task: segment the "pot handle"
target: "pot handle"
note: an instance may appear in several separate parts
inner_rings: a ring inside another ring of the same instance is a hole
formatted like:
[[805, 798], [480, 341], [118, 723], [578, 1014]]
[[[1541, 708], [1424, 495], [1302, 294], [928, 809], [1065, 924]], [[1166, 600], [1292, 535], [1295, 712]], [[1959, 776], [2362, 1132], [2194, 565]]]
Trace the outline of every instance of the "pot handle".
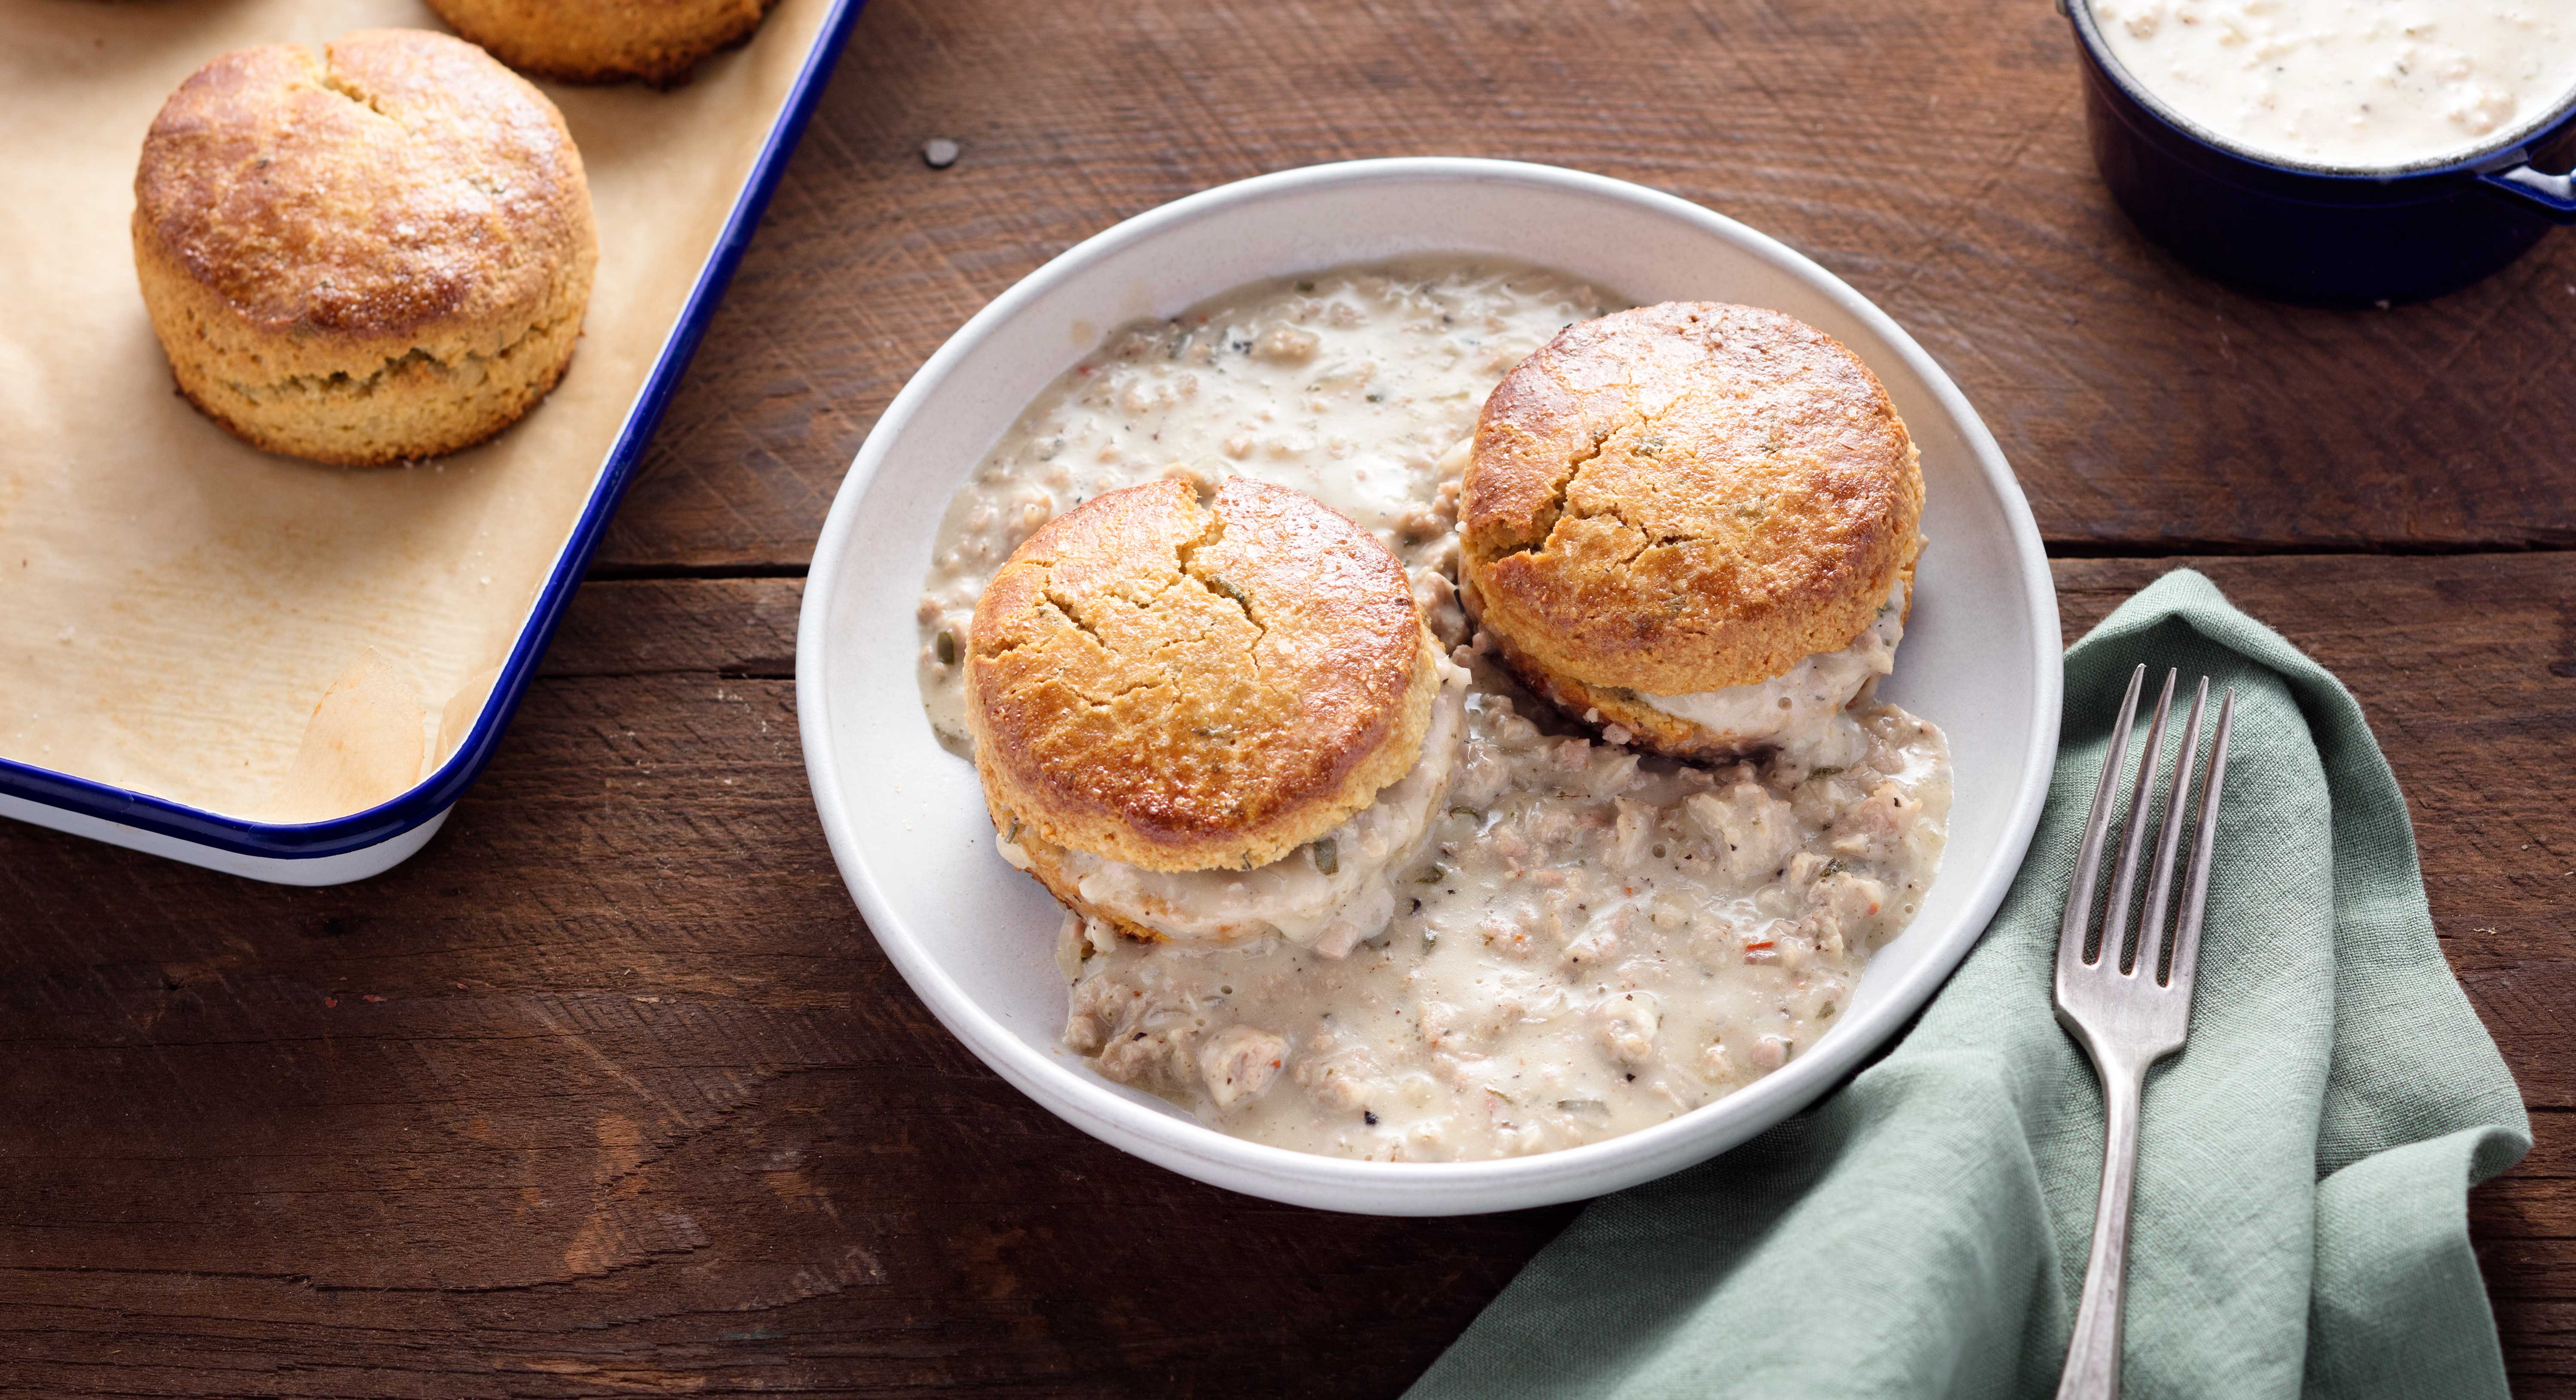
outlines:
[[2546, 174], [2526, 164], [2506, 170], [2483, 172], [2477, 177], [2484, 189], [2561, 224], [2576, 224], [2576, 176]]

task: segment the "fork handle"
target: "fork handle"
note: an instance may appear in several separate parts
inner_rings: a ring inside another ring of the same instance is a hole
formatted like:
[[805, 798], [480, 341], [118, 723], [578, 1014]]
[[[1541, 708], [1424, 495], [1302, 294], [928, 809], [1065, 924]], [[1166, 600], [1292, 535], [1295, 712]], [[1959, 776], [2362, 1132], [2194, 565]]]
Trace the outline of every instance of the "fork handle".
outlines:
[[2096, 1068], [2105, 1095], [2106, 1139], [2101, 1190], [2091, 1249], [2074, 1330], [2056, 1400], [2116, 1400], [2120, 1390], [2124, 1280], [2145, 1065], [2116, 1063], [2096, 1054]]

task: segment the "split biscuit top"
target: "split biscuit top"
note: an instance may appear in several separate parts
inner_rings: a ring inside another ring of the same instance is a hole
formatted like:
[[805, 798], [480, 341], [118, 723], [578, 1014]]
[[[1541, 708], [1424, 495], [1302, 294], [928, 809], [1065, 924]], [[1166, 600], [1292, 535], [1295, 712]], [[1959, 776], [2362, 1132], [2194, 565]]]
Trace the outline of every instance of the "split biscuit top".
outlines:
[[582, 162], [557, 109], [536, 89], [468, 42], [424, 30], [374, 30], [342, 35], [319, 60], [300, 46], [274, 45], [225, 53], [198, 70], [168, 100], [148, 132], [137, 173], [133, 239], [146, 302], [184, 392], [219, 422], [259, 446], [353, 465], [454, 450], [499, 430], [553, 386], [571, 353], [591, 285], [598, 245]]
[[1466, 600], [1520, 671], [1574, 684], [1546, 690], [1676, 696], [1758, 684], [1784, 675], [1808, 657], [1852, 648], [1912, 574], [1924, 495], [1917, 452], [1881, 384], [1860, 360], [1834, 339], [1780, 312], [1714, 303], [1663, 303], [1573, 325], [1511, 372], [1485, 403], [1460, 501]]
[[1166, 479], [1106, 493], [1051, 521], [1022, 544], [982, 593], [971, 627], [966, 704], [987, 799], [1005, 841], [1039, 840], [1158, 872], [1262, 867], [1334, 829], [1415, 767], [1441, 684], [1441, 655], [1423, 625], [1404, 569], [1375, 537], [1320, 503], [1293, 490], [1234, 476], [1204, 505], [1190, 484]]

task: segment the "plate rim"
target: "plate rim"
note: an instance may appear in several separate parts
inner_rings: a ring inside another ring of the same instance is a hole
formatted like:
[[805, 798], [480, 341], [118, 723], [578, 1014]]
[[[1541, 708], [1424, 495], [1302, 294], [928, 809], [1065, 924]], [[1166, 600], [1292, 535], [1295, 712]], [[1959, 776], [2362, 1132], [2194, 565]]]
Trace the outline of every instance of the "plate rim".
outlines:
[[[1050, 1112], [1110, 1145], [1201, 1181], [1281, 1202], [1369, 1214], [1445, 1216], [1576, 1200], [1653, 1179], [1731, 1149], [1829, 1092], [1918, 1013], [1981, 939], [2022, 865], [2046, 800], [2057, 747], [2063, 687], [2057, 598], [2034, 516], [1992, 432], [1937, 362], [1890, 316], [1831, 272], [1773, 237], [1678, 196], [1615, 178], [1551, 165], [1467, 157], [1392, 157], [1297, 167], [1211, 187], [1141, 212], [1073, 245], [1023, 277], [975, 313], [923, 363], [872, 426], [836, 492], [809, 566], [797, 632], [796, 702], [809, 788], [837, 869], [877, 943], [934, 1017], [985, 1065]], [[1814, 288], [1885, 341], [1942, 406], [2002, 507], [2035, 631], [2038, 731], [2018, 775], [1995, 858], [1978, 876], [1953, 932], [1860, 1017], [1860, 1030], [1793, 1062], [1809, 1068], [1794, 1077], [1778, 1071], [1716, 1101], [1735, 1105], [1730, 1128], [1713, 1134], [1690, 1114], [1613, 1138], [1529, 1156], [1461, 1162], [1395, 1163], [1334, 1158], [1242, 1139], [1103, 1091], [1032, 1048], [982, 1008], [927, 954], [869, 872], [837, 779], [822, 659], [829, 642], [825, 621], [864, 495], [921, 404], [992, 331], [1097, 259], [1215, 210], [1336, 185], [1426, 180], [1500, 182], [1546, 186], [1642, 207], [1710, 233]]]

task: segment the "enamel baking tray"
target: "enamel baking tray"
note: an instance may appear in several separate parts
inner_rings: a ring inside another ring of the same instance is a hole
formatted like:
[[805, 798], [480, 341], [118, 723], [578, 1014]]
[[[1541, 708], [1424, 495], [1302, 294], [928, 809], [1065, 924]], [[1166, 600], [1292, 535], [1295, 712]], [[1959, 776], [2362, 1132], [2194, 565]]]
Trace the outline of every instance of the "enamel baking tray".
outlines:
[[[812, 0], [820, 22], [799, 15], [797, 25], [817, 24], [715, 239], [602, 456], [600, 466], [464, 738], [415, 785], [387, 801], [346, 816], [306, 823], [270, 822], [235, 816], [28, 763], [0, 756], [0, 815], [221, 871], [288, 885], [328, 885], [360, 879], [388, 869], [422, 848], [489, 762], [758, 222], [865, 0]], [[750, 42], [795, 40], [780, 30], [781, 20], [807, 7], [790, 0]]]

